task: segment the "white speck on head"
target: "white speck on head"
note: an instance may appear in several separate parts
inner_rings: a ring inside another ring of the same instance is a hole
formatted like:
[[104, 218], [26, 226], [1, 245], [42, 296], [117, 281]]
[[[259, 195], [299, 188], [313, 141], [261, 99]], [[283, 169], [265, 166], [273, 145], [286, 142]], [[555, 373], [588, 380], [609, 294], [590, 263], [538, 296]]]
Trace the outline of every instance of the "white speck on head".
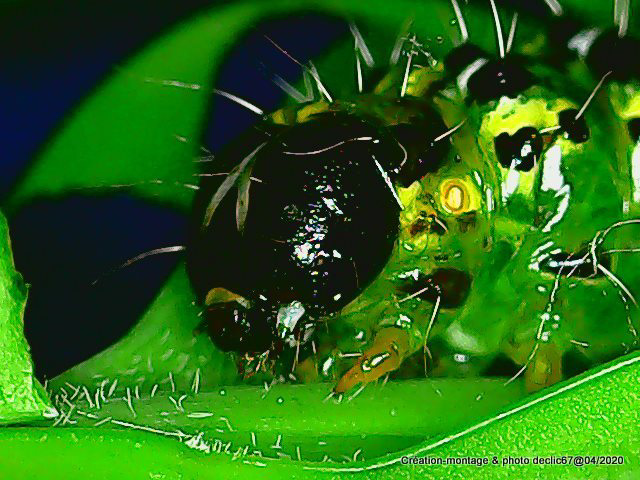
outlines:
[[477, 170], [473, 170], [473, 175], [478, 187], [482, 187], [483, 181], [482, 183], [482, 178]]
[[323, 375], [327, 376], [334, 362], [334, 357], [330, 356], [323, 362], [322, 367], [322, 371]]
[[294, 301], [289, 304], [280, 308], [277, 314], [277, 321], [276, 326], [279, 331], [292, 332], [298, 321], [305, 312], [304, 306], [298, 301]]

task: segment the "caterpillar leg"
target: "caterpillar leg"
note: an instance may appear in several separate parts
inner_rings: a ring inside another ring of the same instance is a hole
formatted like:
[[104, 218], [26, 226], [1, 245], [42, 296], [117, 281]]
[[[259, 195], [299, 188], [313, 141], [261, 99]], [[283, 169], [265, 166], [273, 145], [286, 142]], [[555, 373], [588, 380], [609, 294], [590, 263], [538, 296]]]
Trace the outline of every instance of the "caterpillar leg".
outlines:
[[407, 330], [393, 327], [382, 328], [376, 335], [372, 347], [368, 348], [352, 367], [341, 377], [334, 388], [335, 393], [343, 393], [360, 384], [366, 384], [376, 380], [382, 376], [399, 368], [406, 357], [412, 353]]

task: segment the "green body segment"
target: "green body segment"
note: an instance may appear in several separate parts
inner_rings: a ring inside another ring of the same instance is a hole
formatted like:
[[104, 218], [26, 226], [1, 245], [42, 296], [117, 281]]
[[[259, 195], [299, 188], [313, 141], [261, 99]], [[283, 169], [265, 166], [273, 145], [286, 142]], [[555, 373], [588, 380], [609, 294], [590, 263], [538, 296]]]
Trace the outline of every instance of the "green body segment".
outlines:
[[[434, 101], [449, 125], [462, 115], [451, 112], [466, 111], [466, 124], [452, 135], [453, 150], [445, 166], [405, 189], [398, 188], [404, 204], [397, 245], [384, 271], [338, 318], [329, 320], [337, 338], [320, 343], [325, 361], [336, 365], [343, 352], [366, 350], [378, 332], [387, 328], [404, 329], [410, 343], [403, 357], [417, 356], [430, 358], [430, 372], [435, 375], [481, 375], [498, 355], [503, 354], [527, 371], [527, 383], [532, 390], [553, 383], [575, 372], [638, 347], [637, 323], [640, 319], [631, 287], [640, 281], [637, 256], [633, 254], [636, 228], [633, 220], [637, 207], [640, 166], [633, 164], [635, 146], [626, 141], [628, 135], [619, 131], [620, 118], [634, 116], [636, 91], [627, 85], [623, 102], [614, 94], [610, 105], [598, 102], [584, 112], [590, 135], [585, 143], [574, 143], [559, 127], [561, 111], [571, 109], [578, 111], [587, 94], [580, 90], [571, 98], [554, 93], [548, 87], [532, 86], [517, 97], [466, 106], [461, 95], [458, 103]], [[456, 308], [441, 308], [432, 298], [429, 302], [402, 292], [401, 285], [412, 275], [432, 273], [440, 268], [453, 268], [466, 272], [473, 280], [465, 303]], [[499, 164], [493, 141], [502, 132], [512, 135], [525, 126], [550, 133], [536, 167], [523, 173]], [[552, 255], [565, 255], [569, 260], [583, 260], [597, 258], [592, 276], [576, 275], [569, 266], [559, 273], [543, 268]], [[447, 208], [444, 190], [451, 181], [460, 182], [472, 206], [462, 213], [473, 216], [471, 224], [464, 225], [464, 216]], [[421, 96], [432, 80], [443, 73], [426, 66], [409, 77], [407, 95]], [[414, 232], [412, 226], [428, 213], [444, 219], [449, 227], [446, 233]], [[400, 375], [415, 375], [419, 360], [405, 364]], [[324, 373], [334, 377], [338, 367]], [[618, 223], [631, 221], [629, 225], [613, 226]]]

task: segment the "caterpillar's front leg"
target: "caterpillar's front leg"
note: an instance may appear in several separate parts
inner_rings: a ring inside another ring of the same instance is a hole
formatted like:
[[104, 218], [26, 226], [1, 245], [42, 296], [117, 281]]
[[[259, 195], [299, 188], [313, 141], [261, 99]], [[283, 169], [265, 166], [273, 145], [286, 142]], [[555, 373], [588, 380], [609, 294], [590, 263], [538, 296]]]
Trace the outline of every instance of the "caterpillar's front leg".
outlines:
[[372, 344], [348, 371], [344, 373], [335, 386], [334, 391], [339, 394], [347, 391], [360, 384], [364, 385], [374, 381], [386, 374], [398, 369], [402, 363], [415, 349], [410, 341], [410, 335], [407, 330], [395, 327], [385, 327], [377, 333]]

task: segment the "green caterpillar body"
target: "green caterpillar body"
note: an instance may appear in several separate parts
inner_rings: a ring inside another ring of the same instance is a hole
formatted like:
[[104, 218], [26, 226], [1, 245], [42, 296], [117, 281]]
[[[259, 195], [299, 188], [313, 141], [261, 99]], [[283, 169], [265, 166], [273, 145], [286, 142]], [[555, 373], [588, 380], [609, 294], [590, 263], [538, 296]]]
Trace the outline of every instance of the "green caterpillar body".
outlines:
[[[394, 176], [392, 190], [401, 206], [397, 239], [385, 267], [355, 299], [335, 313], [315, 321], [315, 332], [302, 351], [298, 342], [291, 370], [291, 354], [271, 363], [277, 373], [292, 372], [299, 381], [335, 380], [339, 394], [387, 375], [473, 376], [491, 374], [523, 376], [531, 391], [554, 383], [571, 374], [634, 349], [638, 344], [637, 323], [640, 317], [632, 289], [640, 282], [635, 240], [640, 200], [640, 149], [630, 121], [640, 117], [640, 87], [635, 79], [624, 78], [598, 85], [596, 70], [581, 58], [567, 54], [561, 68], [581, 77], [573, 89], [554, 67], [530, 62], [546, 50], [536, 35], [527, 37], [516, 48], [530, 57], [526, 64], [508, 52], [497, 58], [469, 45], [460, 45], [441, 63], [416, 42], [416, 36], [407, 35], [404, 44], [407, 63], [398, 62], [370, 92], [336, 100], [332, 98], [275, 111], [268, 122], [292, 128], [330, 114], [347, 114], [393, 130], [408, 162], [420, 160], [423, 153], [447, 145], [440, 162], [416, 180]], [[219, 296], [218, 285], [206, 285], [208, 303], [237, 301], [236, 294]], [[266, 365], [267, 354], [247, 358], [252, 372]], [[410, 136], [400, 128], [413, 124]], [[416, 135], [415, 126], [426, 129]]]
[[[408, 78], [407, 96], [427, 97], [449, 125], [465, 122], [451, 137], [454, 152], [446, 166], [399, 191], [405, 207], [401, 214], [399, 239], [387, 266], [373, 284], [336, 319], [330, 320], [328, 333], [319, 341], [321, 376], [338, 379], [348, 364], [353, 365], [337, 384], [339, 393], [391, 372], [408, 377], [422, 374], [452, 376], [482, 375], [493, 371], [499, 358], [510, 358], [514, 375], [524, 374], [528, 388], [534, 390], [554, 383], [578, 371], [638, 347], [638, 311], [632, 291], [638, 283], [638, 263], [634, 254], [639, 195], [637, 148], [626, 123], [638, 115], [638, 84], [634, 81], [606, 83], [591, 105], [578, 115], [590, 92], [584, 88], [569, 96], [567, 87], [554, 89], [557, 79], [538, 76], [519, 92], [488, 100], [471, 98], [469, 92], [454, 81], [434, 82], [433, 77], [452, 79], [452, 75], [435, 67], [416, 68]], [[592, 78], [592, 88], [599, 81], [582, 59], [572, 59], [572, 69]], [[516, 153], [505, 158], [502, 140], [516, 142]], [[434, 217], [447, 225], [445, 233], [434, 233]], [[521, 150], [534, 159], [522, 168]], [[547, 68], [539, 70], [548, 75], [558, 73]]]

